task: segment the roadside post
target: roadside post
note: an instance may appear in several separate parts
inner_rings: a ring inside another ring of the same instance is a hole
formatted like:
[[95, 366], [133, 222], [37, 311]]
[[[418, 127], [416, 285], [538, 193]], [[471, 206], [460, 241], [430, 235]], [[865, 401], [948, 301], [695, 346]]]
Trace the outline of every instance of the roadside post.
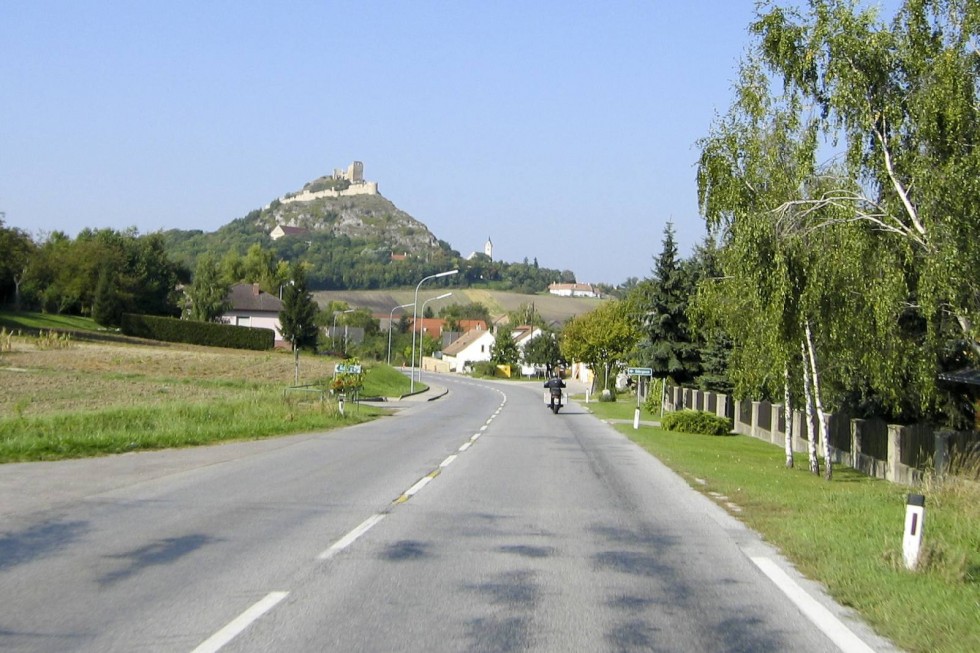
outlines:
[[635, 431], [639, 428], [640, 414], [640, 394], [639, 389], [640, 381], [640, 377], [652, 377], [652, 368], [634, 368], [632, 367], [627, 369], [627, 374], [630, 376], [636, 376], [637, 378], [636, 386], [637, 396], [637, 405], [634, 414], [633, 427]]
[[903, 541], [903, 555], [906, 568], [913, 571], [917, 566], [924, 525], [924, 512], [925, 496], [918, 494], [909, 494], [907, 499], [905, 525]]

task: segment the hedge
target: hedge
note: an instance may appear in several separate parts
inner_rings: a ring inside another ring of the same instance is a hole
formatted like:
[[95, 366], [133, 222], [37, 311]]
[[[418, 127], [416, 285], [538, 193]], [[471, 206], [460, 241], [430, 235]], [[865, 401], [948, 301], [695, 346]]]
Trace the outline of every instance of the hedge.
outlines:
[[264, 350], [273, 349], [275, 342], [275, 332], [270, 329], [247, 327], [205, 322], [183, 320], [167, 317], [130, 314], [123, 314], [121, 330], [126, 335], [162, 341], [241, 349]]

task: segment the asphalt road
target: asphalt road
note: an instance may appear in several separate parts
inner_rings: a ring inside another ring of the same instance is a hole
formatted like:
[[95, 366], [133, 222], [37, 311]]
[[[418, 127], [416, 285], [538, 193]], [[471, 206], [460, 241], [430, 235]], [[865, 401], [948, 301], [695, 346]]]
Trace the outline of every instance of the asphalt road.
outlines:
[[796, 573], [754, 534], [621, 435], [573, 402], [557, 416], [545, 409], [539, 385], [493, 383], [438, 376], [431, 379], [449, 390], [440, 400], [403, 402], [394, 416], [339, 431], [222, 446], [66, 462], [0, 466], [0, 651], [657, 651], [855, 651], [892, 649]]

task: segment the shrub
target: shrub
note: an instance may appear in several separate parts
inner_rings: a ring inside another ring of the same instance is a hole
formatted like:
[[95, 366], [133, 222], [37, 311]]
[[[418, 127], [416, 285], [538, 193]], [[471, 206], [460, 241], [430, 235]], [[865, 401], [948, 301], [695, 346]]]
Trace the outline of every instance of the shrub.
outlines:
[[647, 396], [643, 403], [645, 411], [655, 415], [660, 413], [661, 409], [661, 394], [658, 392], [650, 392]]
[[496, 376], [497, 372], [497, 365], [491, 361], [481, 361], [479, 362], [475, 362], [472, 367], [474, 376], [479, 377], [487, 377], [492, 378]]
[[661, 427], [667, 430], [694, 434], [713, 435], [727, 435], [731, 433], [731, 425], [727, 419], [704, 411], [684, 410], [668, 413], [661, 419]]
[[598, 398], [599, 402], [615, 402], [617, 399], [617, 395], [615, 391], [609, 389], [605, 389], [599, 393]]

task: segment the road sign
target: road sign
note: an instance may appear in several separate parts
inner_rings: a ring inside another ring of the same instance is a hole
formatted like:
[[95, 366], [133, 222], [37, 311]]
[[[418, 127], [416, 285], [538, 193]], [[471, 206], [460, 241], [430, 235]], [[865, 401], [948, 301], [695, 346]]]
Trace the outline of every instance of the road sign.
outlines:
[[652, 368], [631, 368], [633, 367], [627, 369], [627, 374], [631, 376], [645, 376], [652, 377]]
[[358, 364], [346, 365], [348, 364], [337, 364], [335, 370], [338, 373], [345, 373], [358, 374], [362, 373], [362, 366]]

